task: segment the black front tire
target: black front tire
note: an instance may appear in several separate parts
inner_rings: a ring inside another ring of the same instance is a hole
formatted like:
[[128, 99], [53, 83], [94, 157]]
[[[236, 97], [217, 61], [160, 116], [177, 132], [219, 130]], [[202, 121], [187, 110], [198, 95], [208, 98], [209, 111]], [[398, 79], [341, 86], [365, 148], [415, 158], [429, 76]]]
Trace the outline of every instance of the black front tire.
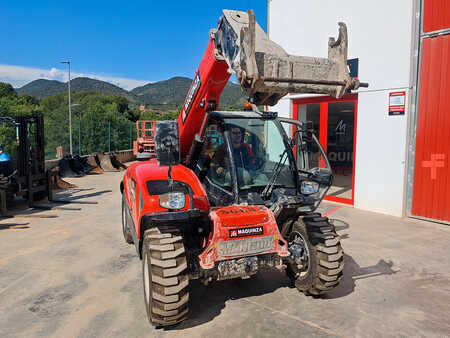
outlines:
[[189, 278], [187, 271], [187, 263], [185, 250], [182, 237], [176, 229], [155, 227], [145, 231], [142, 251], [144, 296], [146, 309], [149, 322], [154, 326], [167, 326], [179, 323], [187, 318], [189, 294], [188, 292]]
[[127, 244], [132, 244], [134, 243], [130, 230], [128, 226], [128, 217], [127, 219], [128, 213], [128, 209], [124, 195], [122, 195], [122, 225], [123, 235], [125, 240]]
[[309, 258], [307, 271], [299, 270], [297, 264], [291, 260], [287, 263], [287, 274], [293, 281], [297, 289], [307, 295], [321, 295], [337, 287], [341, 279], [344, 265], [343, 252], [340, 242], [340, 238], [337, 234], [334, 227], [327, 218], [315, 213], [303, 217], [296, 220], [293, 224], [291, 232], [291, 237], [297, 233], [303, 238], [307, 248]]

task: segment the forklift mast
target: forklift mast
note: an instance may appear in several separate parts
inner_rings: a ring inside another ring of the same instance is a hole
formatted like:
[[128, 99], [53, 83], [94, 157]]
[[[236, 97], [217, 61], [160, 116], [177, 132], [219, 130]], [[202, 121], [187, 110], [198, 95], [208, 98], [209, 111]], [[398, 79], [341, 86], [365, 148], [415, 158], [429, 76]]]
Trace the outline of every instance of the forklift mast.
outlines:
[[17, 163], [18, 177], [25, 177], [29, 175], [45, 175], [44, 128], [43, 115], [36, 115], [34, 116], [17, 116], [15, 119], [18, 126], [18, 139], [19, 139], [17, 155], [18, 156]]
[[29, 207], [33, 206], [35, 200], [47, 197], [49, 201], [52, 200], [51, 176], [51, 172], [45, 169], [44, 132], [44, 122], [42, 114], [37, 114], [30, 116], [0, 117], [0, 123], [8, 123], [13, 125], [17, 131], [17, 155], [13, 165], [14, 171], [6, 183], [7, 187], [0, 190], [0, 215], [4, 216], [7, 214], [6, 205], [6, 190], [12, 191], [17, 196], [27, 198]]

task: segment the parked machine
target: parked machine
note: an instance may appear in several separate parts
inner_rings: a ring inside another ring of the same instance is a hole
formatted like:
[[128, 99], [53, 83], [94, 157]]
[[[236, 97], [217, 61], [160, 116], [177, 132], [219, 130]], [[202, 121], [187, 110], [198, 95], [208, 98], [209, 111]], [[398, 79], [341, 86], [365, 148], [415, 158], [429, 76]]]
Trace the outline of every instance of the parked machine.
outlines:
[[11, 200], [14, 196], [22, 197], [28, 200], [28, 205], [31, 207], [36, 200], [46, 197], [51, 201], [52, 195], [50, 172], [45, 170], [44, 137], [44, 124], [42, 114], [31, 116], [0, 117], [0, 123], [7, 123], [16, 129], [17, 154], [15, 159], [6, 160], [6, 156], [2, 156], [3, 160], [0, 166], [0, 216], [6, 216], [7, 212], [7, 201]]
[[157, 121], [153, 120], [139, 120], [136, 122], [137, 138], [133, 143], [133, 152], [136, 157], [140, 153], [145, 152], [155, 156], [155, 141], [154, 141], [156, 126]]
[[[142, 261], [145, 306], [150, 323], [157, 326], [173, 325], [188, 316], [189, 280], [199, 279], [205, 283], [233, 278], [248, 278], [264, 268], [277, 268], [285, 271], [299, 290], [307, 295], [319, 295], [336, 287], [341, 279], [344, 262], [340, 240], [332, 223], [315, 211], [332, 183], [333, 177], [325, 152], [314, 135], [311, 124], [280, 117], [275, 112], [259, 112], [255, 105], [275, 105], [286, 93], [323, 93], [339, 97], [360, 85], [359, 80], [350, 78], [347, 66], [347, 34], [345, 24], [339, 23], [339, 39], [330, 38], [328, 59], [288, 55], [280, 46], [269, 40], [256, 22], [252, 11], [246, 12], [224, 10], [217, 29], [210, 32], [210, 39], [177, 121], [157, 122], [155, 136], [156, 158], [137, 162], [128, 168], [120, 185], [122, 196], [122, 229], [126, 243], [133, 243]], [[218, 110], [219, 96], [233, 72], [253, 105], [253, 111], [227, 112]]]

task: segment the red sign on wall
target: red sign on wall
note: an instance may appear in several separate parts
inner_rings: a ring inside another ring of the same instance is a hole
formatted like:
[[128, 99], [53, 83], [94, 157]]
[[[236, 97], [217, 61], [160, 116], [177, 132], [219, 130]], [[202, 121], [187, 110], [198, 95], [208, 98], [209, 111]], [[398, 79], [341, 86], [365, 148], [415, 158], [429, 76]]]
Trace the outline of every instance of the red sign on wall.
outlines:
[[389, 115], [404, 115], [405, 113], [405, 103], [406, 93], [407, 92], [404, 91], [400, 92], [393, 92], [389, 93]]

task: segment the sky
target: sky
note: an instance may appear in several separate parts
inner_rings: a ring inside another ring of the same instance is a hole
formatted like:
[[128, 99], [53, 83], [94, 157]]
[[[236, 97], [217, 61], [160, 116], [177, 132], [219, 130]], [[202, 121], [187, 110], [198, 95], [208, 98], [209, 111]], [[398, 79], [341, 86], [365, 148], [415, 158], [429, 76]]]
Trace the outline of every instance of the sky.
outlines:
[[22, 1], [0, 1], [0, 82], [9, 82], [16, 88], [39, 78], [67, 81], [67, 66], [59, 61], [71, 60], [71, 78], [85, 76], [110, 82], [128, 90], [150, 82], [165, 80], [175, 76], [183, 76], [192, 78], [200, 62], [209, 39], [208, 33], [211, 28], [216, 28], [223, 9], [254, 10], [257, 21], [266, 32], [267, 28], [267, 0], [187, 1], [176, 0], [170, 1], [112, 1], [95, 0], [61, 1]]

